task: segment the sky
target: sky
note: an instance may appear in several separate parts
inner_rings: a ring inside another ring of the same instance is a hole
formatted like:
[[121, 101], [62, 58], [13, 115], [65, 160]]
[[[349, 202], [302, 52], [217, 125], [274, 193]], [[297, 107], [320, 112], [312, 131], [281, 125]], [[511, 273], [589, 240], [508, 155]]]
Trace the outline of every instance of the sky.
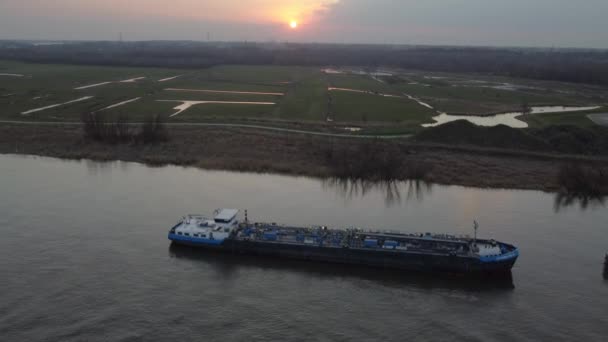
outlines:
[[[608, 48], [608, 0], [312, 0], [306, 1], [284, 0], [0, 0], [0, 39], [59, 40], [117, 40], [122, 32], [123, 40], [175, 40], [272, 41], [401, 44], [569, 47]], [[288, 24], [297, 20], [298, 26], [294, 29]]]

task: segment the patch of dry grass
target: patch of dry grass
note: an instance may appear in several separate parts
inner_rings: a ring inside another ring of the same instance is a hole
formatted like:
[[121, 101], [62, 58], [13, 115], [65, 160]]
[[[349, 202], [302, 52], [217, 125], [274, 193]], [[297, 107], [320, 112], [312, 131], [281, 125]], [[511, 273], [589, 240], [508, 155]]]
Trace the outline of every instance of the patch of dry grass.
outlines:
[[[134, 161], [154, 165], [170, 164], [248, 172], [278, 173], [328, 178], [333, 177], [350, 178], [368, 181], [401, 180], [412, 179], [435, 183], [482, 187], [528, 189], [558, 191], [561, 187], [559, 180], [559, 171], [565, 157], [527, 154], [510, 151], [471, 149], [418, 143], [407, 140], [384, 141], [362, 141], [358, 139], [335, 138], [232, 128], [223, 128], [172, 126], [167, 128], [172, 140], [163, 143], [146, 145], [133, 143], [111, 145], [84, 139], [80, 125], [49, 125], [45, 126], [10, 124], [0, 125], [0, 153], [16, 153], [75, 159], [112, 160]], [[608, 161], [601, 159], [576, 159], [583, 165], [608, 167]]]

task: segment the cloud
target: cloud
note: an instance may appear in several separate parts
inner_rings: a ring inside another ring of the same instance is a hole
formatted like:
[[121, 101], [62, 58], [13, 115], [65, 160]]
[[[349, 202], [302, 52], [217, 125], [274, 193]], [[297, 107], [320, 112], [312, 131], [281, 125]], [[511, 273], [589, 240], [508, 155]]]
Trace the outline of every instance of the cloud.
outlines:
[[523, 45], [608, 46], [608, 37], [604, 34], [608, 29], [608, 22], [604, 18], [608, 10], [608, 0], [587, 0], [578, 2], [569, 0], [499, 0], [383, 0], [342, 0], [327, 7], [319, 24], [325, 29], [327, 39], [341, 39], [345, 41], [364, 41], [427, 44]]

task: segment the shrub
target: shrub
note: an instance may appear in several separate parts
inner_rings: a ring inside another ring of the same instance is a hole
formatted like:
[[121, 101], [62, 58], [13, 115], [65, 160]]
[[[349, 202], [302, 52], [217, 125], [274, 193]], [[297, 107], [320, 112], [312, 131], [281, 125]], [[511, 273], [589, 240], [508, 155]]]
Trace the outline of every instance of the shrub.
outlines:
[[147, 116], [142, 125], [140, 132], [138, 136], [138, 140], [145, 144], [164, 142], [169, 141], [169, 134], [166, 125], [166, 118], [161, 115], [151, 115]]
[[339, 145], [337, 150], [332, 146], [325, 149], [322, 154], [325, 158], [326, 165], [331, 169], [334, 176], [336, 177], [354, 180], [389, 181], [403, 179], [424, 180], [431, 168], [429, 164], [411, 161], [405, 162], [404, 155], [397, 145], [377, 140], [371, 140], [357, 143], [353, 145]]
[[113, 121], [108, 120], [103, 113], [98, 112], [96, 113], [88, 113], [81, 115], [81, 120], [83, 124], [83, 131], [85, 139], [96, 141], [109, 144], [129, 143], [138, 142], [145, 144], [164, 142], [169, 140], [169, 134], [165, 122], [165, 118], [159, 115], [146, 117], [138, 131], [134, 125], [129, 123], [128, 117], [124, 115], [119, 115]]
[[120, 143], [124, 143], [132, 141], [134, 136], [134, 132], [129, 124], [126, 116], [122, 115], [118, 116], [114, 121], [108, 121], [103, 113], [88, 113], [81, 116], [85, 138], [101, 142], [113, 144]]
[[562, 193], [575, 196], [588, 197], [598, 197], [608, 194], [608, 170], [598, 167], [585, 166], [578, 164], [566, 164], [561, 167], [558, 174], [558, 184], [560, 185]]

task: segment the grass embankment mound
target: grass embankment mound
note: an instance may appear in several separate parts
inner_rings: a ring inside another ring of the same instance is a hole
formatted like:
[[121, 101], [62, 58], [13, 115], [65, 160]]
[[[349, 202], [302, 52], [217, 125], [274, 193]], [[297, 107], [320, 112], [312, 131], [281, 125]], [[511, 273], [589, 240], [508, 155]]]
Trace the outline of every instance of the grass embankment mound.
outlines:
[[459, 120], [422, 131], [414, 138], [418, 141], [450, 145], [460, 145], [503, 149], [566, 154], [591, 155], [608, 155], [608, 129], [603, 127], [593, 127], [585, 128], [567, 125], [551, 126], [543, 128], [515, 129], [502, 125], [491, 127], [480, 127], [463, 120]]
[[[393, 180], [419, 180], [434, 183], [481, 187], [525, 189], [556, 191], [563, 189], [576, 194], [579, 175], [573, 174], [573, 187], [566, 184], [567, 177], [560, 177], [559, 173], [564, 164], [575, 162], [597, 176], [583, 177], [593, 184], [608, 173], [608, 162], [605, 158], [568, 156], [552, 154], [521, 154], [513, 149], [501, 154], [499, 149], [463, 148], [453, 148], [449, 145], [417, 142], [409, 139], [381, 140], [365, 140], [235, 128], [172, 126], [167, 127], [169, 140], [146, 143], [134, 137], [142, 137], [145, 128], [138, 125], [129, 126], [133, 135], [128, 134], [129, 139], [114, 139], [113, 128], [109, 128], [108, 139], [96, 139], [83, 131], [84, 127], [80, 125], [38, 125], [4, 124], [0, 126], [0, 153], [16, 153], [74, 159], [113, 160], [135, 161], [153, 165], [173, 164], [211, 169], [257, 172], [268, 172], [329, 178], [348, 179], [368, 182], [383, 182]], [[103, 121], [110, 124], [114, 127], [114, 121]], [[103, 132], [108, 127], [101, 125]]]

